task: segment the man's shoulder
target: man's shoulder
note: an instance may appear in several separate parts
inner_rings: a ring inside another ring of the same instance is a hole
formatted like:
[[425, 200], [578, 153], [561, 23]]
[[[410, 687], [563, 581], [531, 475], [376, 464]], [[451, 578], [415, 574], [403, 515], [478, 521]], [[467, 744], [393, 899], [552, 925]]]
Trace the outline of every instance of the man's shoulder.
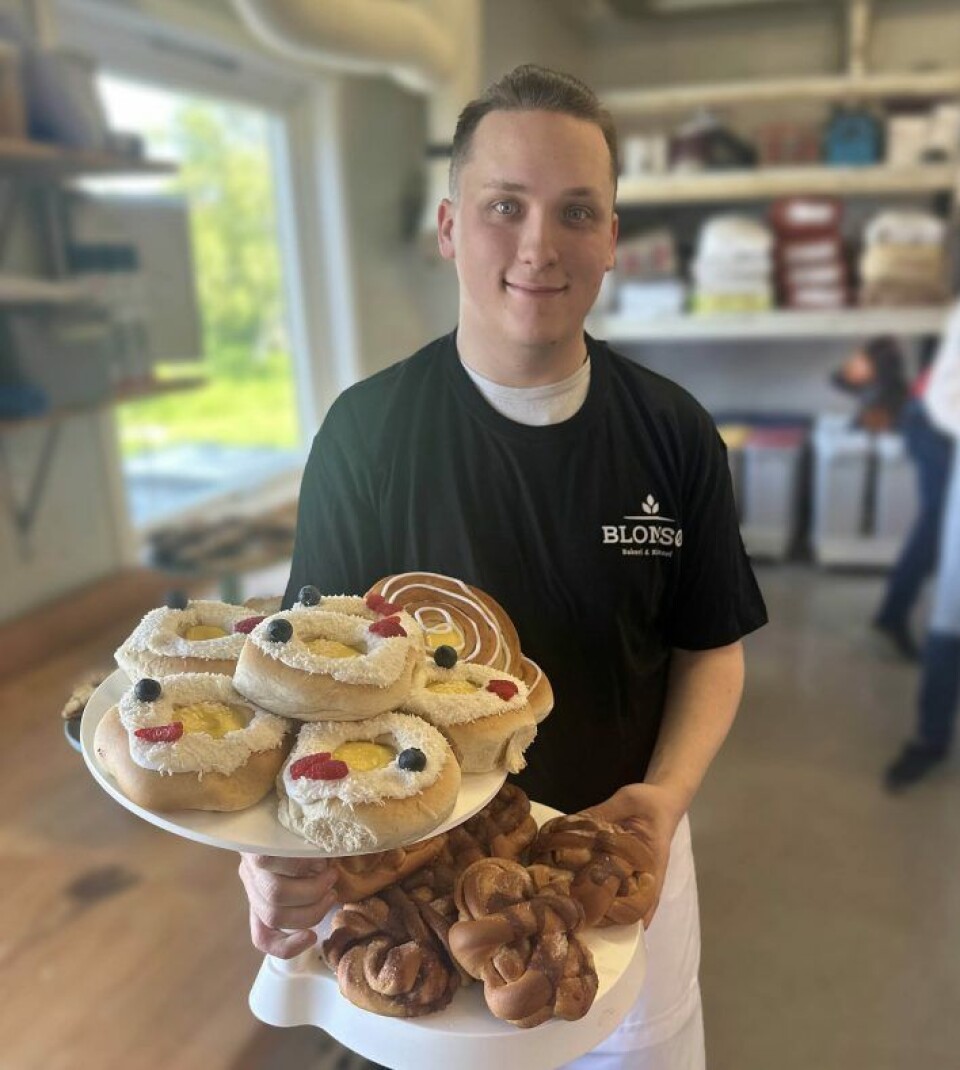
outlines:
[[608, 357], [614, 398], [627, 405], [638, 405], [648, 410], [657, 419], [675, 421], [685, 429], [711, 429], [715, 427], [713, 419], [701, 403], [688, 391], [670, 378], [654, 371], [618, 352], [605, 343], [601, 343]]
[[345, 389], [338, 397], [333, 408], [342, 411], [348, 411], [356, 416], [381, 416], [396, 406], [409, 402], [410, 398], [424, 388], [440, 370], [443, 352], [449, 337], [443, 336], [432, 341], [413, 354], [394, 363]]

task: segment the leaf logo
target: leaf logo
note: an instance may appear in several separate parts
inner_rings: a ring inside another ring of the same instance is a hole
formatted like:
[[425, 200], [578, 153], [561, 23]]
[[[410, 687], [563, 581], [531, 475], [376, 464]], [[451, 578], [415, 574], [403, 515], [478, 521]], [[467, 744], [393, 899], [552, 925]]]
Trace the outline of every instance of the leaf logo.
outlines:
[[659, 504], [651, 494], [648, 494], [646, 498], [641, 505], [642, 512], [646, 515], [653, 516], [659, 514], [660, 509]]

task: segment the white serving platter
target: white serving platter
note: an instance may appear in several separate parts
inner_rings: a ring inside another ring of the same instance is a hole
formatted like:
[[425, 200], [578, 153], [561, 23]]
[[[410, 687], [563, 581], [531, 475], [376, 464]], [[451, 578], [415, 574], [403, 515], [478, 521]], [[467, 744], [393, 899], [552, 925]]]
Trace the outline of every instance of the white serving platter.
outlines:
[[[250, 993], [249, 1004], [255, 1016], [269, 1025], [285, 1027], [312, 1025], [320, 1027], [348, 1048], [391, 1070], [422, 1070], [426, 1067], [449, 1067], [464, 1070], [553, 1070], [593, 1049], [618, 1026], [638, 998], [646, 974], [646, 951], [642, 924], [588, 930], [580, 935], [593, 954], [599, 981], [598, 994], [588, 1014], [577, 1022], [554, 1019], [532, 1029], [519, 1029], [494, 1017], [486, 1007], [480, 982], [460, 989], [449, 1006], [439, 1013], [412, 1019], [397, 1019], [377, 1015], [354, 1006], [340, 994], [334, 974], [322, 962], [315, 946], [289, 962], [266, 956]], [[534, 802], [531, 810], [539, 825], [558, 812]], [[334, 911], [316, 929], [319, 942], [326, 936]]]
[[[227, 813], [191, 810], [160, 812], [141, 807], [125, 796], [116, 782], [99, 761], [94, 748], [94, 736], [97, 724], [130, 686], [127, 675], [118, 669], [103, 681], [91, 697], [84, 711], [80, 732], [81, 751], [87, 767], [100, 786], [121, 805], [144, 820], [178, 836], [208, 845], [234, 851], [286, 857], [328, 857], [330, 853], [291, 832], [278, 822], [276, 794], [272, 792], [257, 804], [244, 810]], [[482, 774], [463, 774], [457, 803], [449, 819], [428, 834], [432, 836], [462, 823], [485, 806], [498, 792], [507, 776], [503, 771]]]

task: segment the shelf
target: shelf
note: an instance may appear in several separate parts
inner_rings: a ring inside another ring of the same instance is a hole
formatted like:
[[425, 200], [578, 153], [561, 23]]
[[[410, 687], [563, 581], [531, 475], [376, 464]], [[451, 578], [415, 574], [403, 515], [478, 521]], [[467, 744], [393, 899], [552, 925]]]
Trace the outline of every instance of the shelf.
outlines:
[[601, 94], [604, 105], [620, 118], [684, 113], [712, 107], [762, 105], [783, 102], [845, 102], [891, 98], [931, 98], [960, 95], [960, 69], [940, 72], [876, 74], [857, 77], [846, 75], [810, 76], [764, 81], [708, 83], [649, 90], [639, 89], [616, 90]]
[[648, 205], [754, 200], [793, 195], [873, 196], [926, 194], [953, 190], [958, 180], [958, 168], [948, 165], [929, 165], [913, 167], [895, 168], [883, 166], [861, 167], [832, 167], [822, 166], [691, 173], [672, 173], [660, 176], [622, 177], [619, 183], [617, 203], [619, 208]]
[[0, 306], [57, 306], [95, 303], [95, 298], [87, 285], [74, 281], [53, 281], [48, 279], [16, 276], [0, 274]]
[[0, 418], [0, 431], [58, 422], [73, 416], [92, 412], [105, 407], [202, 387], [208, 380], [203, 377], [183, 377], [169, 380], [159, 380], [127, 385], [120, 388], [111, 396], [98, 403], [56, 409], [34, 416], [19, 418]]
[[741, 340], [865, 337], [882, 334], [911, 337], [939, 334], [949, 312], [948, 306], [927, 308], [853, 308], [826, 312], [778, 310], [763, 313], [704, 316], [687, 315], [646, 320], [619, 314], [592, 316], [587, 329], [612, 343], [702, 340]]
[[159, 175], [174, 174], [177, 169], [175, 164], [163, 161], [128, 158], [100, 151], [70, 149], [41, 142], [0, 137], [0, 176], [4, 173], [42, 177], [65, 177], [87, 175]]

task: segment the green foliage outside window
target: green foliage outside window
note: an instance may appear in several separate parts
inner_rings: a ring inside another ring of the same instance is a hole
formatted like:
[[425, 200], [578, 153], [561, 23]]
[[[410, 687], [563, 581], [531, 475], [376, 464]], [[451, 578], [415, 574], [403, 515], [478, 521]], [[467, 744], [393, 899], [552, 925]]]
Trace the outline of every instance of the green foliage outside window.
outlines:
[[168, 128], [148, 139], [151, 155], [177, 159], [181, 166], [170, 187], [190, 201], [193, 248], [204, 340], [204, 362], [159, 367], [159, 377], [199, 374], [209, 379], [203, 388], [128, 404], [119, 409], [121, 440], [125, 456], [146, 449], [191, 442], [295, 448], [299, 440], [289, 347], [285, 331], [275, 207], [266, 118], [246, 109], [189, 99], [174, 111]]

